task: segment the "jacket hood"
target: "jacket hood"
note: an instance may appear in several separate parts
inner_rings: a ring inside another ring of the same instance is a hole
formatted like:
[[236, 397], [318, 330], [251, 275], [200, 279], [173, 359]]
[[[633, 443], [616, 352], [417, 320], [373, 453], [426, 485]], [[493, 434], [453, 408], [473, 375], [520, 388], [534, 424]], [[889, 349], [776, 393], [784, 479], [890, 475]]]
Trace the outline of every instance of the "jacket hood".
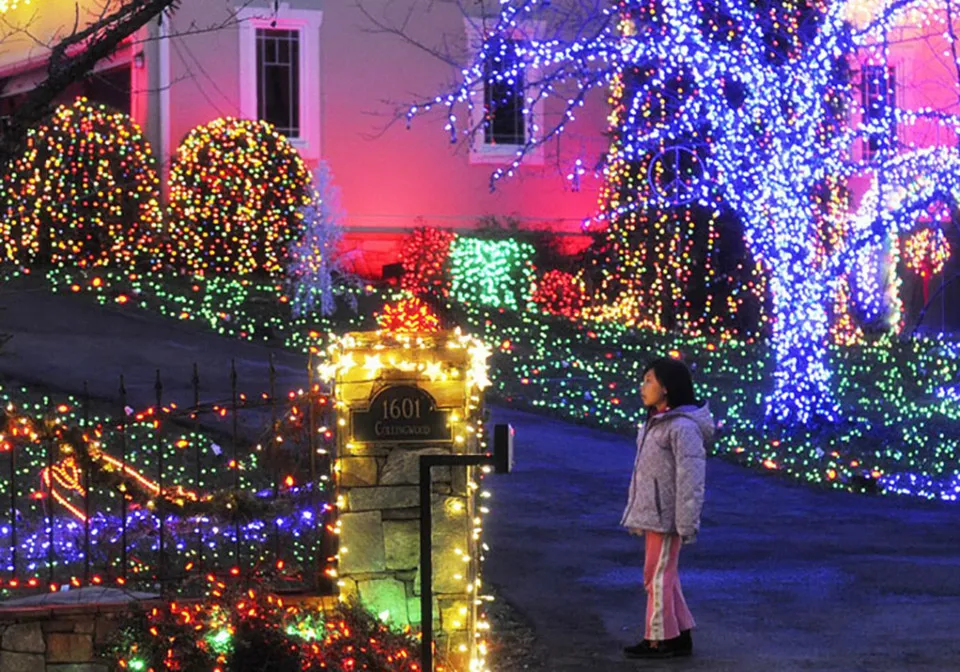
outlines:
[[681, 406], [654, 417], [657, 422], [675, 417], [685, 417], [693, 421], [700, 431], [705, 444], [711, 442], [715, 433], [715, 422], [707, 402], [701, 406], [691, 405]]

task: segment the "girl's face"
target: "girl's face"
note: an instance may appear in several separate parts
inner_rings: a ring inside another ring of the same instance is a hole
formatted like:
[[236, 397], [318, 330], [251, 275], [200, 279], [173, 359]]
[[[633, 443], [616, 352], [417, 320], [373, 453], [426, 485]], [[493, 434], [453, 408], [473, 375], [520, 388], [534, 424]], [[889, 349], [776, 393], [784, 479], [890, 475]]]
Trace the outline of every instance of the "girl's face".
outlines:
[[645, 373], [641, 385], [641, 395], [642, 401], [645, 407], [651, 407], [661, 411], [667, 404], [667, 396], [666, 391], [651, 369]]

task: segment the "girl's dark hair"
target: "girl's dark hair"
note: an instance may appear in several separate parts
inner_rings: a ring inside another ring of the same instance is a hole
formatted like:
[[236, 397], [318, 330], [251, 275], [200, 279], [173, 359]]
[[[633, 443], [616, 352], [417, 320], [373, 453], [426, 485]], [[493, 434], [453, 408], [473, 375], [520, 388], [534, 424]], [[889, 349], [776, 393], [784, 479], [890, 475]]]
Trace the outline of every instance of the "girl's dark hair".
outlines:
[[666, 390], [667, 402], [670, 408], [676, 408], [680, 406], [697, 404], [694, 392], [692, 377], [688, 367], [681, 361], [667, 357], [656, 360], [647, 365], [643, 372], [643, 375], [652, 370], [656, 378]]

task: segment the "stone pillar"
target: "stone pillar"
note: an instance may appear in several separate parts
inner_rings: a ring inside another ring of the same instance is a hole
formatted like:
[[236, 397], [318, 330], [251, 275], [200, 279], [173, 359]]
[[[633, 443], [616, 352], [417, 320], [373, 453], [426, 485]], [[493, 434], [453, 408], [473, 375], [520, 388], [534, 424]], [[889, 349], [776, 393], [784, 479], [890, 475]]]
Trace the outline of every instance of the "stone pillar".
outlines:
[[[472, 371], [477, 354], [464, 347], [451, 349], [450, 342], [459, 342], [460, 335], [443, 334], [421, 339], [416, 348], [405, 341], [383, 343], [383, 334], [351, 334], [333, 362], [337, 365], [335, 391], [339, 420], [337, 473], [340, 543], [338, 574], [341, 598], [358, 598], [362, 604], [393, 626], [420, 626], [420, 572], [419, 459], [421, 455], [475, 452], [482, 448], [480, 396]], [[466, 670], [474, 653], [475, 604], [474, 591], [478, 574], [478, 542], [474, 535], [477, 505], [473, 468], [434, 468], [432, 489], [434, 626], [438, 653], [456, 670]], [[417, 419], [400, 418], [402, 409], [421, 411]], [[435, 416], [426, 414], [427, 405], [434, 405]], [[376, 363], [385, 365], [374, 373]]]

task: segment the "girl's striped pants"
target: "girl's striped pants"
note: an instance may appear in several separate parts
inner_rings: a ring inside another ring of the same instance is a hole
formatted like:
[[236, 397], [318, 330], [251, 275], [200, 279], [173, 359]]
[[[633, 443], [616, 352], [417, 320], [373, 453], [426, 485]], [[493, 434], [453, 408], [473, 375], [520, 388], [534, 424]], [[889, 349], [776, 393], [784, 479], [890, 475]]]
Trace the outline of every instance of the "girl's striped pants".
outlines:
[[684, 599], [678, 573], [678, 561], [682, 542], [679, 536], [645, 530], [645, 542], [644, 585], [647, 597], [645, 639], [661, 641], [678, 637], [681, 631], [695, 628], [695, 623]]

